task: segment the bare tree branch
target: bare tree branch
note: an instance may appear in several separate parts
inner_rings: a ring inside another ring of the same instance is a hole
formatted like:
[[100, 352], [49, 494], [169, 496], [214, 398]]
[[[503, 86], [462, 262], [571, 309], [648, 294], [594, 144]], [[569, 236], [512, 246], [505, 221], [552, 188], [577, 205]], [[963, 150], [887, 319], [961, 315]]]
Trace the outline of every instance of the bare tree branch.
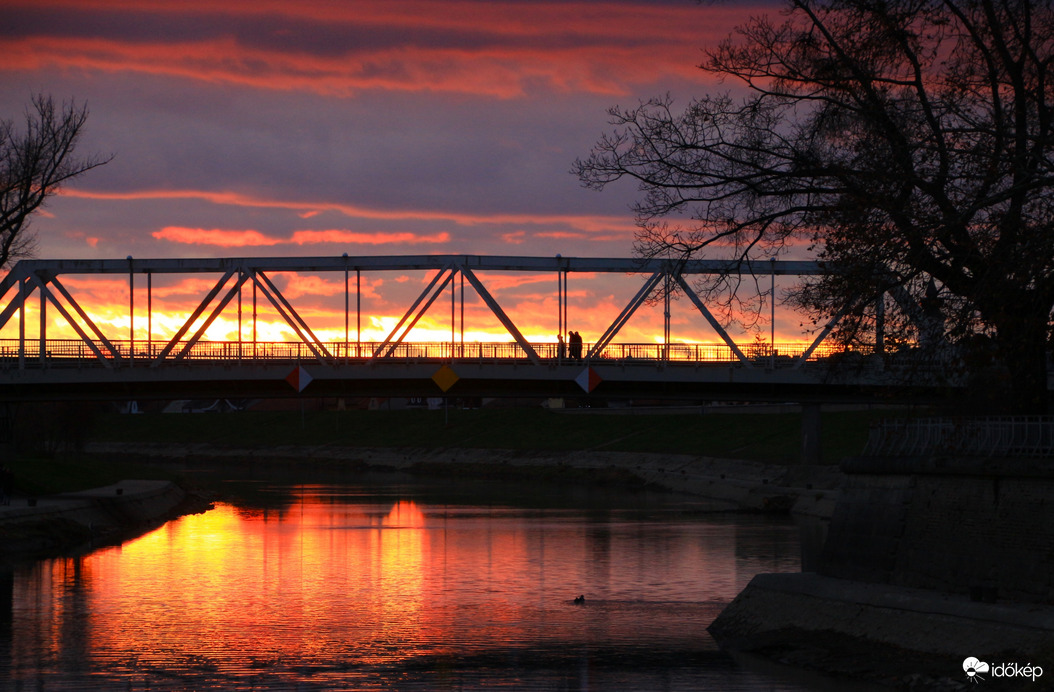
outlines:
[[50, 96], [36, 95], [26, 112], [24, 126], [20, 131], [12, 120], [0, 121], [0, 267], [33, 251], [35, 239], [29, 231], [31, 218], [63, 184], [92, 169], [108, 163], [113, 157], [91, 156], [79, 159], [74, 153], [88, 115], [87, 107], [70, 101], [57, 108]]
[[[860, 301], [841, 336], [847, 339], [863, 335], [886, 291], [897, 285], [900, 299], [882, 307], [894, 323], [905, 297], [942, 306], [945, 339], [968, 343], [980, 335], [994, 340], [1002, 363], [1011, 373], [1016, 407], [1036, 411], [1046, 407], [1046, 350], [1054, 293], [1054, 15], [1050, 0], [786, 0], [781, 18], [753, 17], [725, 42], [707, 50], [702, 68], [718, 78], [741, 82], [749, 94], [737, 102], [727, 94], [704, 94], [678, 112], [670, 95], [610, 112], [615, 131], [599, 140], [588, 157], [575, 162], [572, 170], [586, 186], [599, 189], [619, 179], [636, 180], [642, 195], [635, 205], [639, 228], [635, 249], [641, 255], [685, 258], [701, 253], [757, 262], [810, 242], [818, 258], [839, 271], [798, 290], [794, 299], [821, 319], [839, 312], [848, 299]], [[719, 277], [706, 289], [735, 290], [739, 284]], [[911, 320], [904, 320], [904, 340], [910, 340]]]

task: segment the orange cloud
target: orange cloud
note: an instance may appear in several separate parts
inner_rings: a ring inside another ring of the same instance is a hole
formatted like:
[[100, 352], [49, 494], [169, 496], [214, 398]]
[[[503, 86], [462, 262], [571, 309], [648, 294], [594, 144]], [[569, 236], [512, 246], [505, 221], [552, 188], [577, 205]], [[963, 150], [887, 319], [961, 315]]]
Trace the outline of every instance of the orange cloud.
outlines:
[[374, 245], [398, 243], [402, 244], [439, 243], [449, 242], [450, 237], [449, 233], [444, 232], [426, 235], [409, 232], [400, 232], [396, 233], [384, 232], [365, 233], [340, 230], [301, 230], [294, 232], [289, 242], [300, 245], [310, 244], [333, 243], [364, 244]]
[[553, 231], [549, 232], [540, 232], [534, 235], [540, 238], [565, 239], [581, 239], [585, 237], [583, 233], [574, 233], [563, 231]]
[[254, 230], [206, 229], [178, 227], [166, 227], [151, 234], [154, 238], [182, 244], [207, 245], [222, 247], [269, 246], [281, 244], [281, 239], [272, 238]]
[[169, 226], [152, 233], [153, 238], [176, 243], [195, 245], [208, 245], [218, 247], [268, 247], [287, 244], [305, 245], [335, 243], [376, 245], [392, 244], [444, 243], [450, 241], [448, 232], [425, 235], [408, 232], [390, 233], [367, 233], [338, 230], [295, 230], [289, 238], [280, 238], [266, 235], [255, 230], [205, 229]]
[[187, 190], [144, 190], [123, 192], [95, 191], [78, 188], [66, 188], [60, 193], [69, 197], [100, 200], [134, 201], [159, 199], [172, 200], [196, 199], [215, 204], [243, 207], [284, 209], [295, 212], [299, 210], [330, 211], [339, 213], [350, 218], [373, 220], [445, 221], [468, 227], [482, 225], [559, 225], [590, 233], [619, 234], [622, 239], [631, 238], [637, 228], [629, 214], [622, 216], [549, 214], [489, 214], [432, 210], [396, 209], [378, 209], [338, 203], [303, 202], [290, 200], [268, 199], [227, 191]]

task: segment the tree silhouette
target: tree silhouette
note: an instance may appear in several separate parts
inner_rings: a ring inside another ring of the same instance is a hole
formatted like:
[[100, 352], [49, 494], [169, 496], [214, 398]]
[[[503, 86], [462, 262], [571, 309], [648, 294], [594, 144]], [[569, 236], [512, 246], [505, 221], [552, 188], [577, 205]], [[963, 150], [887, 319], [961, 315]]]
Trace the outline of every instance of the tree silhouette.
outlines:
[[1037, 411], [1046, 408], [1047, 338], [1054, 297], [1054, 162], [1051, 157], [1054, 25], [1050, 0], [788, 0], [781, 16], [752, 18], [723, 43], [707, 51], [701, 69], [729, 81], [747, 94], [739, 99], [730, 92], [703, 96], [678, 111], [669, 96], [610, 111], [616, 130], [600, 139], [589, 157], [575, 162], [573, 170], [587, 186], [599, 189], [620, 178], [636, 179], [644, 196], [635, 205], [639, 227], [635, 247], [640, 255], [687, 257], [706, 251], [748, 261], [809, 249], [833, 271], [798, 288], [796, 301], [826, 318], [851, 305], [838, 334], [843, 340], [860, 339], [881, 310], [894, 328], [919, 331], [913, 313], [936, 306], [940, 338], [960, 349], [986, 341], [1009, 386], [1000, 404], [1004, 410]]
[[74, 152], [88, 115], [86, 106], [78, 106], [71, 101], [57, 108], [50, 96], [36, 95], [26, 112], [24, 128], [18, 129], [13, 120], [0, 120], [0, 267], [32, 252], [34, 239], [29, 230], [31, 217], [62, 184], [93, 168], [103, 165], [113, 158], [93, 156], [78, 159]]

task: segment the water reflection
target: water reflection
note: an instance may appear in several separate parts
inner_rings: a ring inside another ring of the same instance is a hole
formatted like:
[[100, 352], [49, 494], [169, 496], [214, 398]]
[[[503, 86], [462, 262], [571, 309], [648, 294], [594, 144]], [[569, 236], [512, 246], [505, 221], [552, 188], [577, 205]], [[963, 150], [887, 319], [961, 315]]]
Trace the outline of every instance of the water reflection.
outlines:
[[[118, 684], [131, 687], [369, 687], [480, 688], [509, 684], [521, 687], [591, 689], [695, 689], [701, 684], [734, 690], [753, 679], [718, 652], [704, 628], [757, 571], [796, 571], [800, 565], [795, 527], [754, 517], [627, 512], [431, 503], [410, 497], [384, 499], [352, 489], [316, 486], [295, 488], [293, 501], [264, 509], [223, 504], [208, 513], [181, 518], [126, 544], [74, 558], [48, 560], [21, 567], [0, 580], [7, 604], [0, 633], [0, 674], [20, 687], [73, 688]], [[571, 603], [578, 594], [586, 595], [585, 607]]]

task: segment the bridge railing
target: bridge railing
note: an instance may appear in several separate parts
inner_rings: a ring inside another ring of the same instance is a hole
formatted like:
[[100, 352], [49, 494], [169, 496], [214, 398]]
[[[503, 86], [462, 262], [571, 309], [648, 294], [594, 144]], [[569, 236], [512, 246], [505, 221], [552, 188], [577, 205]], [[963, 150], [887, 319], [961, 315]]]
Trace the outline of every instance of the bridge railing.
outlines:
[[[136, 365], [158, 360], [167, 344], [161, 341], [85, 341], [78, 339], [49, 339], [42, 343], [38, 340], [0, 339], [0, 365], [9, 368], [13, 366], [30, 367], [88, 366], [99, 363], [98, 351], [110, 365]], [[308, 343], [285, 341], [202, 341], [195, 342], [184, 354], [181, 343], [167, 353], [163, 362], [285, 362], [310, 361], [317, 357]], [[729, 345], [710, 343], [620, 343], [610, 344], [589, 359], [594, 362], [734, 364], [739, 361]], [[470, 360], [489, 362], [528, 360], [528, 355], [517, 342], [403, 342], [380, 349], [384, 359], [393, 360]], [[762, 366], [786, 367], [794, 364], [805, 352], [807, 345], [799, 343], [776, 343], [774, 349], [767, 344], [753, 344], [741, 349], [753, 362]], [[328, 355], [323, 352], [323, 359], [335, 361], [363, 361], [377, 357], [381, 344], [369, 342], [322, 343]], [[529, 344], [545, 362], [578, 361], [567, 348], [551, 342]], [[809, 355], [811, 362], [845, 352], [836, 346], [822, 344]], [[590, 343], [582, 347], [583, 355], [590, 351]]]
[[912, 419], [896, 419], [881, 421], [872, 425], [864, 456], [899, 457], [920, 457], [938, 454], [977, 457], [1054, 457], [1054, 416], [1008, 416], [1004, 417], [947, 417]]

